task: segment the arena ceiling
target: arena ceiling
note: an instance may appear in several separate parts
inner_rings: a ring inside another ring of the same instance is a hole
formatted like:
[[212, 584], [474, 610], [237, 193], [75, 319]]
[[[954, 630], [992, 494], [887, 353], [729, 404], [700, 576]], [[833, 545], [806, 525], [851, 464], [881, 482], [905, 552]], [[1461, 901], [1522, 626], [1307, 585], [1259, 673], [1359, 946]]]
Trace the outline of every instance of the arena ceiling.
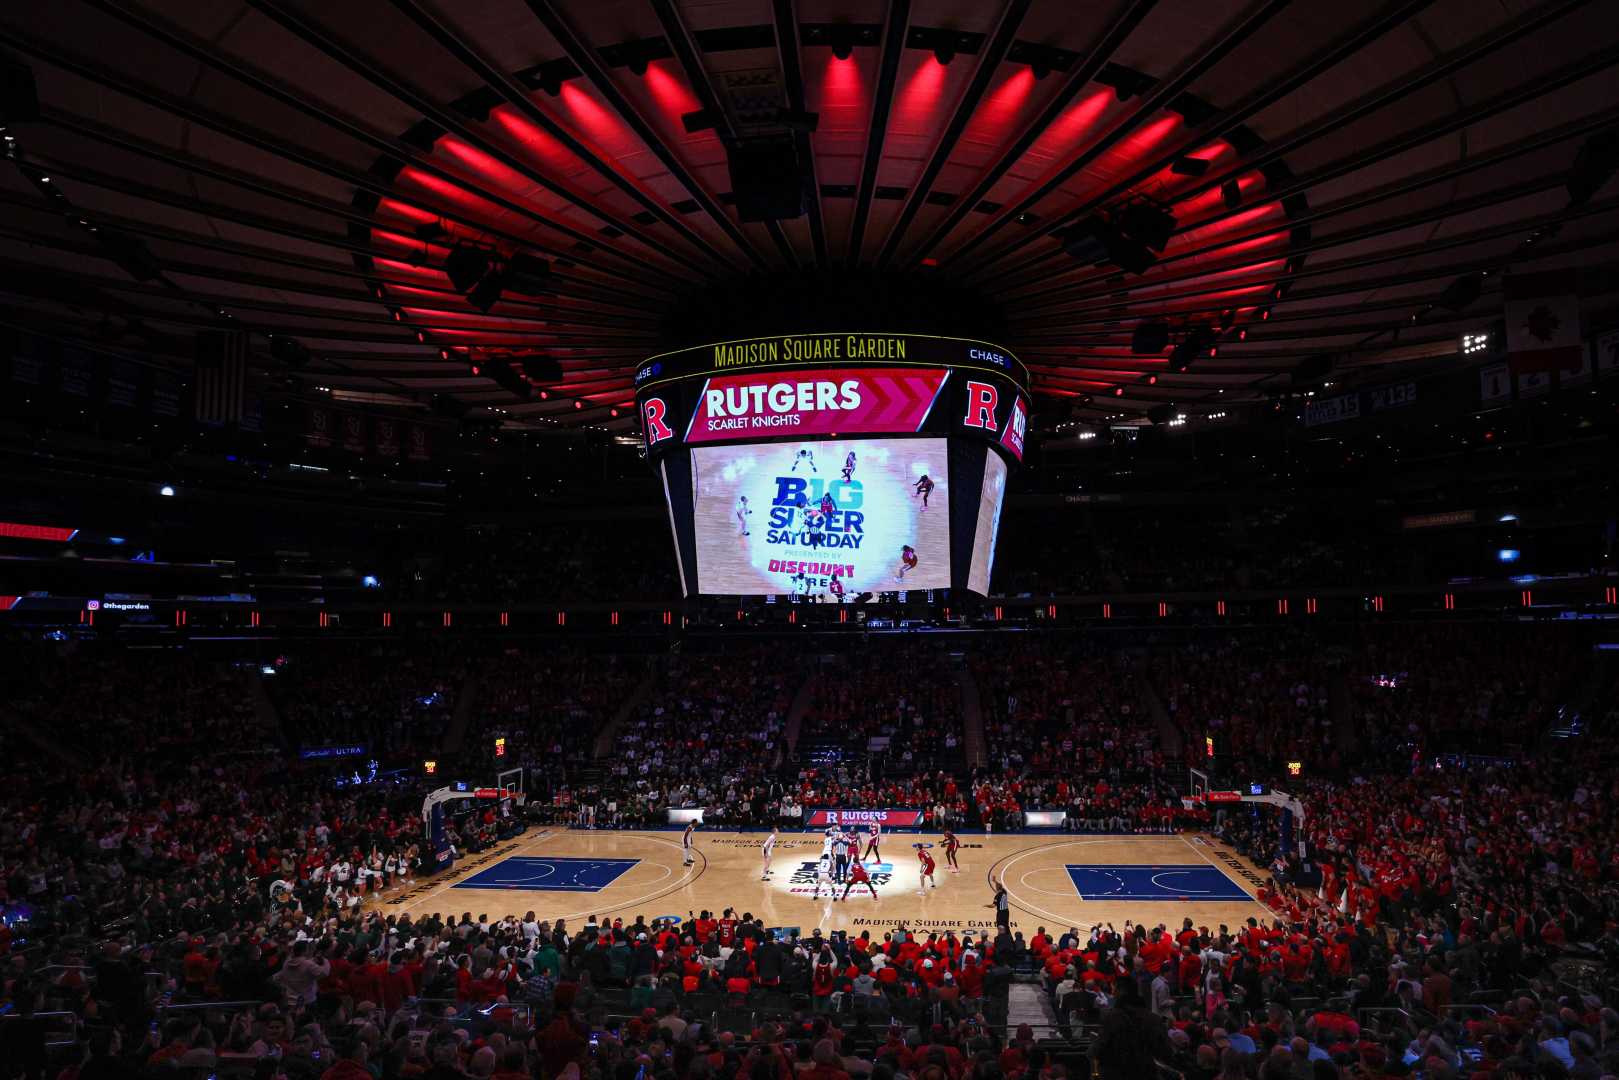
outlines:
[[[6, 324], [90, 342], [139, 346], [162, 363], [189, 364], [185, 343], [201, 328], [247, 326], [256, 366], [288, 392], [423, 409], [437, 396], [498, 410], [506, 424], [630, 428], [631, 367], [659, 349], [687, 291], [790, 271], [893, 273], [982, 293], [1005, 317], [1004, 341], [1030, 364], [1047, 417], [1132, 418], [1164, 404], [1205, 413], [1272, 396], [1325, 356], [1345, 379], [1382, 377], [1455, 358], [1457, 334], [1499, 316], [1501, 270], [1611, 264], [1619, 191], [1572, 202], [1565, 183], [1582, 142], [1619, 122], [1619, 37], [1609, 4], [1587, 0], [1405, 0], [1388, 4], [1223, 0], [484, 0], [210, 0], [61, 0], [7, 8], [0, 48], [36, 76], [40, 118], [7, 126], [13, 166], [0, 169], [0, 296]], [[768, 141], [797, 161], [804, 213], [784, 220], [742, 221], [728, 157]], [[1146, 205], [1174, 216], [1165, 249], [1139, 274], [1064, 248], [1085, 242], [1076, 223]], [[501, 264], [520, 254], [546, 260], [542, 287], [506, 292], [479, 311], [444, 272], [456, 246]], [[1168, 320], [1170, 343], [1147, 355], [1131, 351], [1138, 323]], [[527, 396], [489, 371], [523, 369], [562, 368]], [[1446, 287], [1474, 273], [1479, 296], [1455, 311]], [[1185, 365], [1169, 352], [1197, 332], [1195, 356]]]

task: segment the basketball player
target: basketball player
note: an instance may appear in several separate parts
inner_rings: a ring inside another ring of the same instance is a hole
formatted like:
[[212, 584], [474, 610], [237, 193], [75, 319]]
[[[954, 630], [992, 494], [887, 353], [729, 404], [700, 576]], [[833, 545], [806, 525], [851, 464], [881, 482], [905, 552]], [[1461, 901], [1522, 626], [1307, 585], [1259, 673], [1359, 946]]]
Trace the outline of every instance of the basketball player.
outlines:
[[845, 464], [842, 469], [842, 478], [844, 482], [851, 482], [853, 474], [856, 468], [857, 460], [855, 451], [851, 450], [846, 456]]
[[834, 598], [834, 603], [841, 603], [845, 595], [845, 586], [835, 570], [831, 577], [828, 587], [829, 591]]
[[821, 889], [823, 885], [826, 887], [829, 900], [835, 896], [835, 884], [833, 878], [832, 860], [830, 855], [824, 853], [817, 862], [815, 888], [811, 899], [819, 899]]
[[798, 450], [791, 471], [796, 473], [797, 469], [800, 464], [807, 464], [812, 472], [818, 472], [814, 462], [813, 453], [806, 447]]
[[902, 581], [906, 573], [918, 565], [918, 557], [914, 548], [909, 545], [903, 545], [901, 555], [901, 565], [895, 575], [895, 581]]
[[736, 503], [735, 512], [739, 528], [739, 536], [750, 536], [746, 519], [752, 512], [748, 504], [748, 498], [744, 495], [740, 495]]
[[915, 493], [922, 497], [922, 511], [926, 510], [928, 506], [928, 497], [936, 485], [925, 472], [915, 484]]
[[918, 847], [918, 854], [920, 865], [920, 874], [918, 896], [925, 896], [929, 886], [936, 888], [936, 881], [934, 877], [936, 863], [926, 847]]
[[960, 842], [951, 829], [944, 829], [942, 845], [946, 854], [948, 869], [954, 873], [959, 873], [960, 869], [957, 860], [956, 854]]
[[836, 510], [836, 505], [835, 501], [829, 492], [822, 497], [819, 507], [822, 515], [825, 521], [830, 524], [832, 520], [832, 516]]
[[823, 848], [820, 857], [830, 860], [832, 856], [834, 840], [838, 832], [838, 828], [834, 826], [826, 828], [823, 838]]
[[869, 889], [874, 902], [880, 902], [873, 883], [864, 867], [859, 861], [854, 861], [849, 870], [849, 876], [841, 899], [846, 901], [852, 888], [856, 885], [863, 884]]
[[808, 547], [815, 548], [821, 545], [822, 539], [822, 531], [824, 523], [824, 517], [818, 510], [812, 509], [805, 513], [804, 518], [805, 527], [808, 533]]
[[774, 845], [777, 838], [776, 828], [773, 826], [763, 844], [762, 849], [762, 857], [763, 861], [761, 881], [768, 881], [772, 875], [771, 866]]
[[798, 497], [787, 504], [787, 520], [784, 524], [784, 528], [788, 529], [793, 528], [793, 510], [796, 510], [801, 515], [805, 510], [806, 505], [809, 505], [809, 501], [802, 492], [798, 492]]
[[876, 862], [881, 863], [881, 858], [879, 849], [881, 834], [881, 824], [874, 820], [868, 825], [869, 838], [865, 854], [862, 858], [862, 862], [875, 858]]
[[688, 821], [682, 837], [683, 858], [683, 865], [690, 868], [694, 863], [693, 835], [696, 821]]

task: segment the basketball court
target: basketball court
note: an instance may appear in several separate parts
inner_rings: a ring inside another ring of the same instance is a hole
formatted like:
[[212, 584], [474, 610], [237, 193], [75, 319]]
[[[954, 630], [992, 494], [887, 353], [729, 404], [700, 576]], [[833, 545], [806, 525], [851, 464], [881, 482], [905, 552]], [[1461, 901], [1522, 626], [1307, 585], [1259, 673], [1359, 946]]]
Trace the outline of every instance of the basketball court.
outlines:
[[[450, 875], [382, 896], [379, 906], [388, 913], [471, 913], [495, 918], [534, 911], [540, 919], [582, 922], [586, 916], [659, 918], [733, 907], [773, 926], [880, 932], [902, 922], [920, 931], [980, 932], [994, 926], [990, 875], [1002, 876], [1011, 898], [1013, 927], [1030, 937], [1040, 925], [1052, 931], [1110, 923], [1121, 929], [1126, 919], [1178, 927], [1184, 917], [1212, 928], [1272, 916], [1253, 896], [1266, 874], [1212, 837], [1197, 835], [1091, 835], [1036, 833], [962, 837], [959, 873], [949, 873], [937, 834], [884, 833], [880, 863], [865, 864], [879, 894], [876, 902], [862, 886], [845, 901], [813, 897], [822, 837], [819, 832], [779, 833], [769, 881], [761, 880], [763, 832], [698, 832], [693, 866], [683, 866], [679, 832], [583, 831], [554, 827], [535, 830], [461, 861]], [[928, 844], [938, 865], [936, 886], [919, 895], [918, 843]]]

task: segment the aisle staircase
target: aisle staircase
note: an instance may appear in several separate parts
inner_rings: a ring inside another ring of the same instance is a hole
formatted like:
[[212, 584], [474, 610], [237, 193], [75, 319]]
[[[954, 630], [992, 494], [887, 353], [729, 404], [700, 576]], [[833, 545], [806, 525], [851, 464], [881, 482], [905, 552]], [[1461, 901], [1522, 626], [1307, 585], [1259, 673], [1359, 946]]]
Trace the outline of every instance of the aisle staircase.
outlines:
[[1142, 665], [1140, 677], [1140, 692], [1157, 730], [1159, 744], [1163, 749], [1165, 761], [1183, 761], [1184, 741], [1180, 728], [1176, 725], [1159, 693], [1151, 661]]
[[612, 750], [619, 732], [627, 721], [646, 701], [652, 693], [658, 679], [661, 657], [651, 657], [648, 662], [645, 673], [597, 735], [592, 748], [593, 757], [599, 759], [608, 755]]
[[1328, 680], [1328, 710], [1333, 729], [1334, 740], [1345, 760], [1354, 760], [1359, 753], [1360, 736], [1353, 719], [1349, 674], [1343, 665], [1331, 670]]
[[817, 672], [812, 669], [806, 676], [791, 702], [784, 729], [783, 744], [778, 753], [773, 765], [779, 767], [788, 756], [796, 756], [805, 717], [813, 704]]
[[970, 667], [964, 664], [955, 676], [960, 691], [963, 721], [962, 746], [969, 771], [985, 767], [988, 761], [987, 746], [984, 731], [981, 693]]
[[261, 727], [284, 749], [294, 749], [291, 738], [283, 726], [280, 714], [269, 696], [263, 676], [251, 671], [244, 670], [240, 677], [243, 693]]
[[1015, 1031], [1018, 1026], [1025, 1023], [1030, 1025], [1036, 1040], [1059, 1037], [1054, 1010], [1051, 1008], [1049, 996], [1038, 982], [1013, 981], [1008, 989], [1008, 1013], [1006, 1021], [1008, 1028]]
[[459, 688], [449, 724], [441, 741], [440, 751], [447, 755], [458, 753], [465, 740], [466, 733], [477, 705], [479, 685], [479, 681], [475, 676], [469, 675]]

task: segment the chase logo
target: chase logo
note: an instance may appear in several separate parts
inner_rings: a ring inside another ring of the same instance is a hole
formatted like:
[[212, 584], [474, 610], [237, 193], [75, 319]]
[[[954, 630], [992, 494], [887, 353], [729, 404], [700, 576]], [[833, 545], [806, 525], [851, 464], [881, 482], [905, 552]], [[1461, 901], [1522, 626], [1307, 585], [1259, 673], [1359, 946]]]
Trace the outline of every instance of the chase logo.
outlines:
[[1010, 359], [1003, 354], [989, 350], [975, 349], [970, 349], [968, 354], [970, 359], [980, 361], [986, 361], [1005, 368], [1010, 368]]
[[651, 364], [638, 370], [633, 378], [633, 382], [638, 385], [647, 379], [654, 377], [661, 373], [662, 367], [661, 362]]

